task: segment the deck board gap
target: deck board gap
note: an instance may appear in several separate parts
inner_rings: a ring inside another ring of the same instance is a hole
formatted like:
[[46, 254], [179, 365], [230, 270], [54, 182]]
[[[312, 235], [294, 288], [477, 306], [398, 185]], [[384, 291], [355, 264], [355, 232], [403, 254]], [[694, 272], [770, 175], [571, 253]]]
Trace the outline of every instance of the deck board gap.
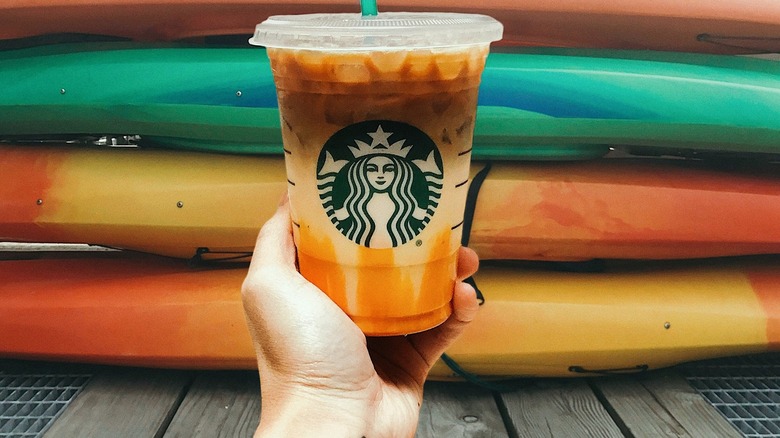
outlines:
[[179, 410], [183, 402], [190, 390], [195, 380], [195, 375], [190, 375], [188, 379], [179, 392], [175, 401], [171, 405], [162, 421], [158, 430], [154, 437], [155, 438], [162, 438], [165, 434], [170, 426], [176, 414]]
[[514, 425], [507, 407], [502, 397], [500, 392], [493, 391], [492, 394], [494, 399], [500, 416], [503, 422], [509, 438], [520, 438], [517, 430]]
[[626, 438], [636, 438], [626, 423], [621, 417], [615, 408], [600, 388], [590, 378], [586, 382], [593, 392], [596, 398], [604, 407], [606, 411]]

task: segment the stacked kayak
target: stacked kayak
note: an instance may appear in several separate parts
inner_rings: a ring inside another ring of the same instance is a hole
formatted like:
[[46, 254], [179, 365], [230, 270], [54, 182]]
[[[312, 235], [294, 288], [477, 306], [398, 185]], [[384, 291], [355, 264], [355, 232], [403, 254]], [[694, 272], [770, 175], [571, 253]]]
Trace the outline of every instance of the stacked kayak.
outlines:
[[[475, 161], [472, 166], [472, 175], [483, 174], [473, 210], [469, 244], [485, 260], [580, 261], [594, 259], [679, 259], [780, 253], [780, 166], [769, 163], [754, 164], [728, 170], [715, 168], [699, 161], [626, 158], [574, 162]], [[0, 173], [7, 181], [0, 188], [0, 241], [87, 243], [186, 259], [219, 259], [251, 254], [259, 227], [272, 215], [287, 186], [282, 156], [243, 156], [135, 148], [89, 148], [70, 145], [5, 145], [0, 146]]]
[[[470, 373], [493, 376], [559, 376], [640, 371], [698, 359], [771, 350], [780, 344], [780, 62], [727, 55], [771, 49], [780, 28], [780, 10], [776, 5], [688, 2], [684, 5], [581, 2], [512, 4], [499, 1], [478, 10], [466, 3], [433, 1], [429, 9], [455, 9], [496, 15], [507, 23], [506, 47], [491, 52], [483, 77], [475, 130], [467, 238], [484, 262], [474, 280], [485, 299], [480, 316], [447, 355]], [[0, 356], [166, 367], [245, 368], [256, 366], [240, 303], [240, 288], [258, 229], [272, 213], [286, 186], [276, 95], [266, 56], [260, 48], [204, 46], [211, 36], [250, 33], [255, 23], [272, 13], [354, 9], [352, 4], [310, 2], [287, 5], [244, 0], [147, 2], [143, 0], [99, 0], [100, 7], [56, 0], [38, 0], [21, 5], [0, 5], [0, 139], [0, 241], [82, 243], [120, 249], [112, 252], [0, 252]], [[47, 8], [56, 8], [58, 20], [23, 26]], [[115, 139], [129, 139], [132, 147], [97, 146]], [[439, 363], [432, 376], [446, 378], [453, 372]], [[676, 52], [609, 50], [639, 48], [664, 49]], [[117, 9], [140, 19], [118, 20]], [[386, 9], [404, 9], [404, 3], [390, 1]]]
[[[422, 4], [405, 0], [383, 0], [380, 4], [381, 11], [437, 11], [483, 13], [499, 18], [505, 26], [503, 44], [565, 47], [608, 48], [723, 53], [745, 53], [777, 50], [780, 31], [780, 6], [774, 0], [756, 0], [749, 2], [735, 0], [641, 1], [561, 0], [553, 2], [542, 0], [524, 0], [522, 4], [509, 0], [490, 0], [478, 3], [466, 0], [429, 0]], [[143, 40], [167, 41], [217, 35], [251, 35], [256, 24], [271, 15], [325, 12], [356, 12], [357, 3], [345, 0], [292, 0], [271, 2], [264, 0], [92, 0], [88, 2], [65, 0], [27, 0], [23, 2], [4, 2], [0, 7], [0, 39], [13, 40], [36, 36], [85, 34]]]
[[[474, 159], [580, 159], [604, 156], [611, 148], [629, 146], [646, 152], [681, 155], [762, 153], [778, 155], [780, 132], [780, 63], [763, 59], [674, 53], [517, 48], [489, 55], [480, 92], [473, 151]], [[131, 43], [90, 43], [46, 46], [0, 52], [0, 83], [6, 84], [0, 99], [0, 136], [43, 138], [50, 136], [93, 134], [139, 134], [147, 143], [171, 148], [246, 154], [281, 154], [281, 137], [275, 91], [268, 59], [261, 49], [241, 48], [166, 47]]]
[[[474, 278], [487, 297], [476, 320], [447, 354], [463, 368], [473, 373], [495, 376], [566, 376], [648, 370], [698, 358], [761, 352], [780, 343], [780, 257], [771, 256], [730, 261], [700, 262], [650, 262], [639, 266], [611, 263], [600, 273], [553, 272], [519, 264], [483, 267]], [[247, 268], [223, 264], [216, 268], [193, 268], [183, 261], [118, 252], [46, 255], [26, 260], [0, 261], [0, 296], [4, 297], [0, 309], [0, 350], [6, 356], [159, 367], [212, 368], [254, 368], [255, 354], [245, 326], [239, 290]], [[446, 378], [453, 373], [438, 363], [431, 377]]]

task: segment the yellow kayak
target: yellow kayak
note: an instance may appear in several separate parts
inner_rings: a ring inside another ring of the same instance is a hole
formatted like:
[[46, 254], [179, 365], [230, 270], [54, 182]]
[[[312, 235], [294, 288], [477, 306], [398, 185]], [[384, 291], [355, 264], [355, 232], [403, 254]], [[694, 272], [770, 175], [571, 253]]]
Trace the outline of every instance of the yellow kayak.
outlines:
[[[780, 173], [774, 165], [749, 166], [743, 169], [722, 170], [694, 161], [642, 159], [635, 160], [607, 159], [591, 161], [547, 163], [497, 162], [488, 169], [485, 162], [473, 163], [472, 178], [484, 179], [474, 198], [469, 244], [484, 259], [579, 260], [596, 258], [673, 259], [780, 253]], [[259, 227], [270, 217], [287, 186], [282, 157], [236, 156], [192, 152], [56, 146], [0, 146], [0, 173], [5, 181], [0, 187], [0, 240], [42, 242], [89, 243], [181, 258], [227, 258], [247, 256], [251, 253]]]

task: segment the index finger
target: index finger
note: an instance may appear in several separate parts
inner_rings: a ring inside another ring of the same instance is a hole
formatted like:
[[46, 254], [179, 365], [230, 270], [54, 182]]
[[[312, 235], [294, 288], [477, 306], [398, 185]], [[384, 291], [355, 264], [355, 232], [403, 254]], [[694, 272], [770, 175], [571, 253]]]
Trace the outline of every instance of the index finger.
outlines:
[[264, 266], [294, 267], [296, 254], [292, 234], [292, 228], [290, 214], [289, 202], [286, 195], [285, 195], [276, 212], [263, 226], [258, 234], [250, 266], [250, 271], [257, 269]]

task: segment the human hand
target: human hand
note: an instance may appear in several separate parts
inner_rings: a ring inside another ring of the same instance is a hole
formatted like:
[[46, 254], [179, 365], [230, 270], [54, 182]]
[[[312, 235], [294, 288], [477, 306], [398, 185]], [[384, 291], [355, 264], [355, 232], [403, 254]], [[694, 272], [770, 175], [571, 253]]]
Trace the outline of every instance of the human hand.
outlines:
[[428, 331], [406, 336], [367, 338], [342, 310], [319, 289], [300, 275], [296, 268], [296, 254], [292, 236], [288, 205], [285, 199], [276, 213], [262, 228], [242, 291], [245, 313], [257, 355], [261, 384], [261, 420], [255, 436], [303, 437], [307, 436], [370, 437], [412, 437], [416, 430], [425, 379], [434, 363], [475, 317], [479, 307], [474, 288], [461, 281], [477, 271], [478, 259], [473, 250], [461, 248], [458, 259], [458, 269], [452, 304], [452, 315], [441, 325]]

